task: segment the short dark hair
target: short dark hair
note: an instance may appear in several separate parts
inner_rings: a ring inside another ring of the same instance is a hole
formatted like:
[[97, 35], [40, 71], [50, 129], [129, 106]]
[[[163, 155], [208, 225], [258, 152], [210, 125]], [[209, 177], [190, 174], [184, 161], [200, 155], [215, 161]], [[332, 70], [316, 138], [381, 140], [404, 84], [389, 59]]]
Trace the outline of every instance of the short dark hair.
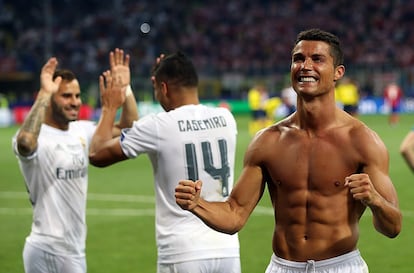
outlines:
[[57, 69], [54, 74], [53, 76], [53, 80], [57, 78], [59, 76], [63, 79], [61, 80], [69, 81], [69, 82], [75, 79], [76, 79], [76, 77], [74, 73], [70, 70], [66, 69]]
[[312, 41], [322, 41], [327, 43], [330, 47], [331, 56], [333, 57], [335, 67], [339, 65], [344, 65], [344, 57], [343, 52], [339, 38], [335, 35], [329, 32], [324, 31], [320, 29], [315, 28], [300, 32], [297, 36], [295, 43], [296, 46], [299, 42], [303, 40]]
[[169, 55], [162, 58], [160, 62], [153, 67], [152, 74], [157, 82], [166, 82], [167, 84], [180, 86], [187, 87], [198, 87], [198, 76], [195, 68], [193, 64], [189, 58], [182, 52], [179, 51]]

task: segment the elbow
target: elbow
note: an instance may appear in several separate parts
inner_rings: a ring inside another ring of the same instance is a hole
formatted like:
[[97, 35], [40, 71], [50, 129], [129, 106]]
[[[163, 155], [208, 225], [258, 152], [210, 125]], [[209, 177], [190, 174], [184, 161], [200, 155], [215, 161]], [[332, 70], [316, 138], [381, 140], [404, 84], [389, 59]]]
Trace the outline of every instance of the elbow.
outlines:
[[214, 229], [219, 232], [231, 235], [233, 235], [237, 233], [241, 230], [241, 227], [235, 226], [230, 226], [222, 228], [219, 228], [215, 226], [212, 226], [210, 225], [211, 228]]
[[229, 224], [227, 227], [221, 230], [219, 230], [220, 232], [225, 233], [231, 235], [233, 235], [239, 232], [243, 227], [245, 223], [245, 221], [243, 221], [240, 219], [239, 219], [232, 222], [228, 222]]
[[19, 135], [17, 138], [17, 149], [20, 155], [24, 156], [28, 156], [30, 155], [36, 150], [37, 146], [37, 141], [34, 139], [30, 137], [28, 137], [24, 135]]
[[226, 234], [233, 235], [237, 233], [241, 230], [241, 227], [238, 227], [228, 230], [228, 232], [225, 232]]
[[397, 226], [395, 227], [394, 228], [394, 229], [386, 233], [384, 233], [385, 237], [386, 235], [387, 237], [392, 239], [397, 237], [400, 234], [401, 230], [401, 226]]
[[399, 217], [399, 219], [397, 223], [394, 225], [394, 229], [392, 231], [388, 236], [390, 238], [395, 238], [400, 234], [402, 227], [402, 215], [400, 212]]
[[96, 157], [96, 154], [90, 154], [89, 157], [89, 162], [92, 166], [101, 168], [109, 166], [110, 164], [104, 161], [100, 160]]

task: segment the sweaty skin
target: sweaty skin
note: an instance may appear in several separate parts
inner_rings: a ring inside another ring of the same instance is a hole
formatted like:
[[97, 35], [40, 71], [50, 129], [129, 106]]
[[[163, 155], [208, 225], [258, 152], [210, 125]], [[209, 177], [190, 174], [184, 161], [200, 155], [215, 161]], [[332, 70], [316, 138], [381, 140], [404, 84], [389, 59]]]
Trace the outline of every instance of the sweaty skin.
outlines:
[[[246, 157], [246, 168], [254, 168], [259, 165], [265, 177], [275, 212], [276, 227], [274, 231], [273, 242], [273, 250], [280, 257], [291, 260], [304, 261], [309, 259], [320, 260], [329, 258], [343, 254], [355, 249], [358, 238], [358, 221], [365, 209], [364, 205], [359, 201], [353, 199], [349, 192], [349, 188], [345, 184], [345, 176], [363, 171], [368, 162], [364, 158], [368, 152], [358, 140], [357, 135], [364, 136], [373, 136], [366, 127], [350, 117], [343, 115], [339, 124], [312, 135], [299, 127], [295, 116], [268, 129], [258, 136], [252, 144]], [[385, 153], [377, 153], [386, 157]]]
[[292, 52], [291, 77], [292, 85], [298, 95], [297, 110], [294, 114], [257, 134], [250, 144], [245, 154], [242, 172], [231, 194], [226, 202], [208, 202], [199, 197], [203, 182], [182, 180], [176, 188], [176, 201], [179, 206], [194, 213], [209, 226], [222, 232], [231, 233], [237, 232], [243, 227], [267, 186], [274, 210], [275, 224], [272, 244], [274, 253], [281, 258], [293, 261], [320, 260], [336, 257], [356, 249], [359, 236], [359, 220], [367, 207], [371, 209], [374, 227], [377, 231], [392, 239], [400, 233], [402, 218], [395, 189], [388, 174], [389, 158], [386, 147], [377, 134], [357, 119], [351, 116], [336, 106], [334, 94], [335, 82], [345, 74], [344, 65], [335, 65], [327, 42], [302, 40], [296, 45]]

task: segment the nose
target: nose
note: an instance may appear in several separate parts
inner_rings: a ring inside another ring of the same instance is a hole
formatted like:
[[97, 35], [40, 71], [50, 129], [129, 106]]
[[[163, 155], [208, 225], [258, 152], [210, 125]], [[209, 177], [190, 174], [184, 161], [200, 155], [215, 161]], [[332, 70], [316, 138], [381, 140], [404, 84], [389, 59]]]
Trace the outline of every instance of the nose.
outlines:
[[83, 102], [81, 102], [81, 98], [77, 96], [72, 96], [71, 99], [70, 103], [73, 105], [79, 105]]
[[311, 70], [312, 68], [312, 62], [311, 58], [306, 58], [303, 63], [302, 68], [306, 70]]

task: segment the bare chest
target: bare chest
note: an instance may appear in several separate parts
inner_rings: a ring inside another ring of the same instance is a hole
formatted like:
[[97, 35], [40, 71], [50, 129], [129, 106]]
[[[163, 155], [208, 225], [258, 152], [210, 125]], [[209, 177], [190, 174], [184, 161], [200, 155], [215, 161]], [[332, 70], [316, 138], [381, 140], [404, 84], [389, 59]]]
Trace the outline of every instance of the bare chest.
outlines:
[[278, 188], [282, 188], [290, 192], [297, 190], [316, 191], [320, 194], [330, 195], [342, 190], [345, 181], [345, 177], [353, 173], [359, 172], [361, 167], [361, 162], [358, 151], [352, 145], [350, 139], [334, 134], [330, 134], [322, 137], [294, 136], [290, 138], [282, 138], [274, 152], [274, 157], [269, 153], [265, 164], [269, 177], [268, 182], [272, 184]]

